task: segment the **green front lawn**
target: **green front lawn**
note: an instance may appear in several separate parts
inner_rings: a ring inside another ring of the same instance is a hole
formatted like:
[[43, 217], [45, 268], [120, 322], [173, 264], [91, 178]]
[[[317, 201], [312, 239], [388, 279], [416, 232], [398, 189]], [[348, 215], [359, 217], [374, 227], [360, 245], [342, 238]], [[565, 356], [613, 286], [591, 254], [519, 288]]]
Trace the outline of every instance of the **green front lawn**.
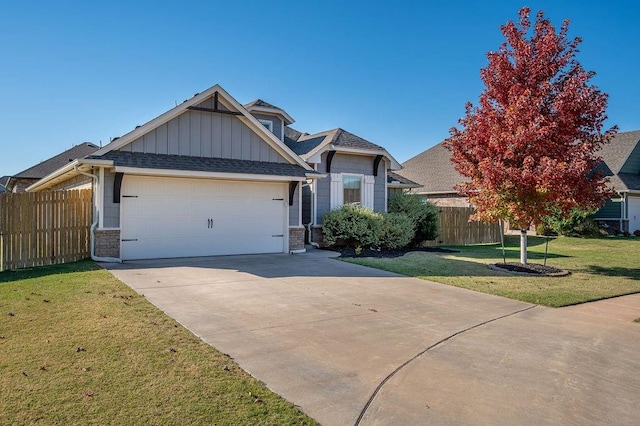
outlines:
[[0, 424], [144, 424], [173, 425], [196, 424], [218, 425], [273, 424], [316, 424], [314, 421], [245, 372], [228, 357], [207, 345], [93, 262], [87, 261], [66, 265], [0, 273]]
[[[487, 264], [502, 262], [501, 244], [450, 247], [461, 252], [447, 254], [424, 252], [413, 252], [399, 258], [346, 258], [342, 260], [433, 281], [542, 305], [557, 307], [628, 294], [640, 292], [640, 266], [637, 259], [640, 248], [640, 237], [588, 239], [560, 237], [550, 240], [547, 265], [569, 270], [571, 275], [559, 278], [518, 276], [490, 270]], [[529, 237], [529, 262], [534, 263], [543, 263], [545, 239], [541, 237]], [[505, 241], [507, 262], [519, 262], [519, 236], [508, 236]]]

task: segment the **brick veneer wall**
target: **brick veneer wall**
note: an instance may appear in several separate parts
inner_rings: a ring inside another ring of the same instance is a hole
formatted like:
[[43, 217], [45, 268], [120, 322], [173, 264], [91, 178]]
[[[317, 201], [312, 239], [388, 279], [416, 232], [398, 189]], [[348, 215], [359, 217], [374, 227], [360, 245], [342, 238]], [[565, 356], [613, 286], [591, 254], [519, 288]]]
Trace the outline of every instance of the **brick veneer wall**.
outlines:
[[289, 227], [289, 251], [301, 250], [305, 249], [305, 227]]
[[95, 232], [95, 255], [99, 257], [105, 257], [120, 258], [120, 229], [97, 229]]
[[321, 226], [312, 226], [312, 240], [314, 243], [318, 243], [320, 247], [324, 247], [323, 239], [322, 228]]

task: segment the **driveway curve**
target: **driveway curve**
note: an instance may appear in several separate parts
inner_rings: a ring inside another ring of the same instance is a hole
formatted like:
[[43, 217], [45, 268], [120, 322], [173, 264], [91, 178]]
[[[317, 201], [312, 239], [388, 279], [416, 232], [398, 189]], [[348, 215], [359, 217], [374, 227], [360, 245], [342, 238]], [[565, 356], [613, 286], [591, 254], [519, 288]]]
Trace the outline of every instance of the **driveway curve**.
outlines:
[[208, 343], [235, 359], [240, 366], [324, 425], [415, 424], [566, 424], [599, 423], [634, 424], [640, 414], [636, 400], [640, 392], [640, 324], [597, 316], [575, 309], [550, 309], [341, 262], [329, 258], [332, 254], [318, 250], [298, 255], [256, 255], [141, 261], [105, 265], [113, 274]]

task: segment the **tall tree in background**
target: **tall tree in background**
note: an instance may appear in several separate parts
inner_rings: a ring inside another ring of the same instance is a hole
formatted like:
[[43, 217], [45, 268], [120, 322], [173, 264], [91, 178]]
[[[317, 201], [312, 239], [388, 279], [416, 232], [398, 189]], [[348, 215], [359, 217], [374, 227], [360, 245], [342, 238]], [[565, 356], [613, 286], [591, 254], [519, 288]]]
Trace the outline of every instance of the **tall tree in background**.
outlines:
[[459, 121], [463, 129], [452, 128], [451, 137], [446, 144], [452, 155], [456, 170], [470, 180], [457, 188], [460, 193], [467, 196], [477, 209], [472, 219], [486, 221], [507, 220], [521, 230], [521, 263], [527, 263], [526, 231], [533, 223], [550, 214], [555, 208], [568, 215], [572, 208], [597, 209], [611, 194], [600, 175], [593, 170], [601, 161], [596, 152], [617, 132], [617, 126], [603, 131], [608, 96], [589, 83], [595, 73], [585, 71], [575, 58], [581, 38], [567, 39], [569, 21], [565, 19], [558, 33], [542, 11], [538, 13], [532, 29], [527, 7], [520, 9], [518, 25], [511, 21], [500, 27], [506, 39], [497, 52], [488, 52], [488, 66], [481, 70], [481, 77], [486, 86], [480, 97], [478, 106], [466, 103], [466, 116]]

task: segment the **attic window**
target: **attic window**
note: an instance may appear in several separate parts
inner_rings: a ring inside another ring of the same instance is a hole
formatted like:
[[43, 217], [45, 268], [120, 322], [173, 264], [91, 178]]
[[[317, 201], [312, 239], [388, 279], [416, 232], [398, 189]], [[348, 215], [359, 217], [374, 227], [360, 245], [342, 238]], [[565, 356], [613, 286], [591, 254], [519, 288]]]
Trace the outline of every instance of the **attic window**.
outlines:
[[271, 120], [259, 119], [260, 123], [264, 125], [269, 131], [273, 132], [273, 121]]

